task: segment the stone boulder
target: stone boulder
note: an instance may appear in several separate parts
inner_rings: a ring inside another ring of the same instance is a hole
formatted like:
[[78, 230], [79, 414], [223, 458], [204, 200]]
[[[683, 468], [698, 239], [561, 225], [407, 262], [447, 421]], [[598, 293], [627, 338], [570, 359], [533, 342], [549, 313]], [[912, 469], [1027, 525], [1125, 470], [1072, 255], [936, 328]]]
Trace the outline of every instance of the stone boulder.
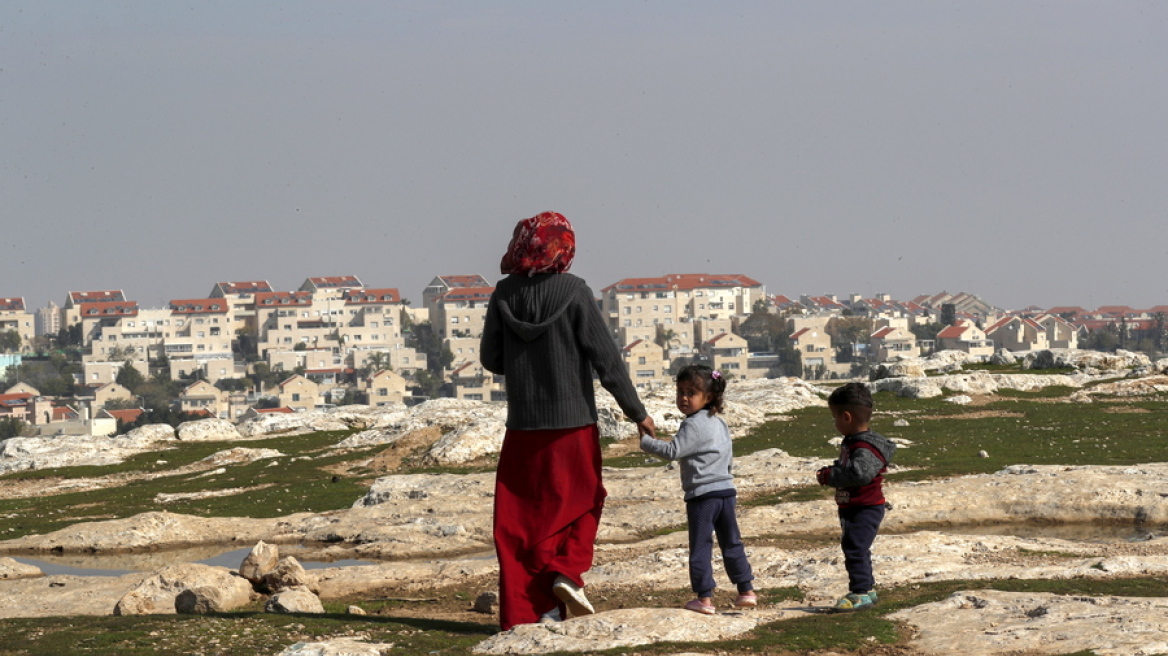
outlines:
[[148, 443], [153, 443], [171, 441], [176, 438], [176, 432], [174, 427], [168, 424], [162, 423], [157, 424], [149, 424], [137, 427], [131, 430], [125, 434], [124, 439], [126, 439]]
[[491, 417], [456, 428], [445, 434], [428, 450], [423, 459], [425, 463], [442, 466], [465, 463], [484, 457], [498, 454], [501, 448], [506, 429], [504, 420]]
[[12, 580], [42, 577], [44, 574], [38, 567], [20, 562], [8, 557], [0, 557], [0, 580]]
[[183, 590], [175, 597], [174, 608], [177, 614], [204, 614], [229, 612], [238, 608], [248, 602], [241, 603], [242, 595], [238, 585], [233, 585], [228, 588], [213, 586], [197, 586]]
[[499, 595], [497, 591], [492, 590], [480, 593], [476, 598], [473, 605], [473, 611], [479, 613], [491, 615], [496, 615], [499, 611]]
[[275, 568], [279, 559], [278, 547], [260, 540], [252, 549], [242, 562], [239, 569], [239, 574], [254, 585], [262, 584], [264, 576]]
[[331, 640], [315, 642], [302, 642], [289, 646], [276, 656], [383, 656], [394, 652], [395, 643], [372, 643], [354, 638], [336, 638]]
[[278, 561], [275, 567], [263, 575], [262, 582], [263, 587], [273, 593], [306, 586], [308, 581], [306, 572], [302, 565], [293, 556], [286, 556]]
[[1151, 366], [1151, 361], [1146, 355], [1122, 350], [1111, 353], [1090, 350], [1070, 349], [1046, 349], [1028, 353], [1023, 359], [1023, 369], [1074, 368], [1087, 373], [1097, 374], [1106, 373], [1121, 373], [1138, 368]]
[[325, 612], [320, 598], [307, 588], [302, 587], [282, 590], [271, 597], [265, 605], [265, 611], [271, 613], [291, 614], [296, 613], [304, 613], [321, 614]]
[[908, 361], [892, 362], [878, 364], [871, 369], [870, 376], [870, 380], [879, 380], [887, 378], [897, 378], [912, 377], [916, 378], [925, 376], [925, 371], [920, 360], [906, 360]]
[[[196, 598], [212, 600], [207, 602], [222, 610], [230, 610], [244, 606], [252, 600], [253, 588], [247, 580], [234, 574], [226, 568], [193, 563], [186, 563], [165, 568], [142, 582], [118, 601], [114, 609], [114, 615], [176, 614], [178, 596], [187, 590], [204, 589], [214, 589], [215, 593], [205, 590], [196, 594]], [[184, 600], [184, 607], [192, 607], [197, 602], [188, 595]]]
[[259, 449], [240, 447], [230, 449], [218, 452], [199, 461], [214, 467], [236, 464], [245, 464], [258, 460], [282, 457], [286, 455], [275, 449]]
[[181, 441], [219, 441], [236, 440], [242, 437], [234, 424], [226, 420], [213, 418], [182, 422], [177, 429], [177, 439]]
[[990, 363], [996, 365], [1012, 365], [1017, 364], [1019, 357], [1007, 349], [1002, 348], [997, 350], [990, 359]]
[[664, 642], [714, 642], [738, 636], [753, 630], [765, 617], [769, 622], [780, 618], [774, 613], [703, 615], [680, 609], [653, 609], [637, 608], [608, 611], [555, 623], [517, 625], [510, 630], [493, 635], [471, 649], [475, 654], [535, 654], [557, 652], [592, 652]]

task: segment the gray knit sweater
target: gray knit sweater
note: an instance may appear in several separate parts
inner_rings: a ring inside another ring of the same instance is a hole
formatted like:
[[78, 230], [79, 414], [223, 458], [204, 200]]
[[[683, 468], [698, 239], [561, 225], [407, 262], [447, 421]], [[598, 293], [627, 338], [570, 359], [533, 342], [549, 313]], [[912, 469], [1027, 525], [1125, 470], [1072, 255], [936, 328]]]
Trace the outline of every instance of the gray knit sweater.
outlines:
[[641, 435], [641, 450], [666, 459], [680, 461], [681, 483], [686, 501], [711, 492], [735, 489], [731, 472], [732, 462], [732, 442], [727, 426], [723, 420], [703, 409], [685, 419], [671, 442], [661, 441], [647, 435]]
[[532, 276], [511, 275], [499, 281], [489, 303], [480, 348], [481, 362], [488, 371], [505, 376], [508, 405], [507, 428], [525, 430], [571, 428], [597, 423], [597, 415], [592, 380], [595, 371], [603, 387], [611, 393], [627, 416], [637, 422], [647, 418], [647, 414], [628, 375], [617, 346], [586, 283], [571, 273]]

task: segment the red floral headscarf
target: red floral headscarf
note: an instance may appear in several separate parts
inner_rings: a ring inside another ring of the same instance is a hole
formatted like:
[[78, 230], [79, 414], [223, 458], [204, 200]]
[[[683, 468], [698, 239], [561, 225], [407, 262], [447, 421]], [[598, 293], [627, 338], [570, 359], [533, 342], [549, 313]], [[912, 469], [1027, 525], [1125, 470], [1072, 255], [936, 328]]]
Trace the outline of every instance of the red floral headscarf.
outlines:
[[506, 253], [501, 260], [501, 273], [531, 276], [543, 273], [562, 273], [567, 271], [573, 262], [575, 251], [575, 238], [574, 231], [570, 223], [563, 215], [553, 212], [544, 212], [533, 217], [519, 221], [514, 230], [513, 236]]

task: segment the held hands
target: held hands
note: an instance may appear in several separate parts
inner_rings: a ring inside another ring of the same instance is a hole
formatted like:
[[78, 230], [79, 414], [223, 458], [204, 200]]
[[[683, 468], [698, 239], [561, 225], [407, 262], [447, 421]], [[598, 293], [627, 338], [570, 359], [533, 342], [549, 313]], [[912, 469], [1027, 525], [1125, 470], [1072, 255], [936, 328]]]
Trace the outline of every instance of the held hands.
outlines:
[[819, 469], [816, 474], [816, 479], [819, 484], [825, 486], [829, 485], [829, 479], [831, 470], [831, 466], [826, 466]]
[[637, 423], [638, 431], [638, 436], [643, 435], [648, 435], [656, 439], [655, 430], [655, 425], [652, 417], [647, 415], [645, 419]]

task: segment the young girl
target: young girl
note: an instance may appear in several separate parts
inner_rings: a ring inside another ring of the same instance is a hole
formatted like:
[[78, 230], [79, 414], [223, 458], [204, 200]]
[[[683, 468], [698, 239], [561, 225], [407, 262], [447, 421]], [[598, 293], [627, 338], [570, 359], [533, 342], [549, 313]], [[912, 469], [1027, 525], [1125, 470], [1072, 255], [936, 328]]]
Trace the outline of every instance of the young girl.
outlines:
[[726, 381], [719, 372], [703, 365], [689, 365], [677, 374], [676, 406], [686, 416], [672, 442], [660, 441], [649, 435], [641, 435], [641, 450], [669, 460], [679, 460], [681, 479], [687, 510], [690, 555], [689, 568], [692, 588], [698, 597], [684, 605], [685, 609], [705, 614], [717, 612], [711, 598], [715, 587], [711, 562], [713, 542], [711, 534], [716, 534], [728, 576], [739, 592], [734, 606], [753, 607], [758, 603], [751, 582], [754, 578], [744, 550], [735, 516], [736, 494], [731, 473], [732, 445], [727, 425], [715, 415], [723, 410], [723, 397]]

